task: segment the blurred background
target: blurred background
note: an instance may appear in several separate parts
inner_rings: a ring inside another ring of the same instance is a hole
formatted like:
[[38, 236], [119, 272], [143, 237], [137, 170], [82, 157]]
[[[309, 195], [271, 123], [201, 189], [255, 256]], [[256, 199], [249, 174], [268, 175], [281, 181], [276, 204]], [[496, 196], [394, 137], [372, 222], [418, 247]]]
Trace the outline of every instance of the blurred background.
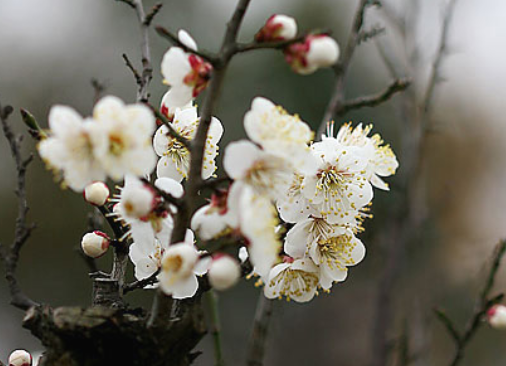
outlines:
[[[504, 44], [506, 3], [500, 0], [459, 0], [456, 7], [449, 35], [449, 50], [442, 65], [443, 82], [437, 86], [426, 143], [423, 147], [423, 167], [416, 180], [424, 195], [415, 210], [428, 214], [416, 236], [395, 256], [399, 266], [391, 289], [394, 320], [386, 335], [394, 350], [407, 335], [415, 365], [446, 365], [453, 354], [453, 343], [431, 313], [434, 306], [444, 307], [461, 328], [470, 315], [487, 270], [487, 264], [495, 244], [506, 235], [506, 168], [506, 124], [503, 117], [506, 76]], [[129, 102], [135, 101], [136, 83], [120, 57], [124, 52], [139, 66], [139, 32], [136, 17], [129, 7], [112, 0], [0, 0], [0, 102], [30, 110], [44, 127], [50, 106], [66, 103], [85, 115], [91, 114], [94, 92], [90, 80], [95, 78], [106, 86], [106, 93], [117, 95]], [[397, 178], [391, 179], [392, 193], [377, 192], [373, 209], [374, 216], [362, 238], [369, 252], [365, 261], [352, 270], [348, 280], [308, 304], [277, 302], [268, 344], [266, 365], [366, 365], [374, 361], [373, 338], [380, 283], [396, 238], [386, 230], [392, 211], [403, 197], [397, 190]], [[415, 81], [410, 91], [374, 109], [356, 111], [335, 122], [374, 123], [375, 129], [391, 144], [400, 161], [399, 177], [403, 175], [403, 131], [417, 115], [401, 112], [423, 93], [440, 37], [445, 0], [418, 1], [419, 7], [414, 7], [413, 0], [385, 1], [384, 8], [368, 10], [365, 29], [378, 25], [386, 28], [384, 34], [358, 47], [347, 80], [347, 95], [351, 97], [378, 92], [393, 80], [384, 58], [395, 62], [392, 68], [398, 77], [408, 76]], [[89, 305], [92, 285], [86, 267], [75, 251], [87, 224], [88, 207], [80, 195], [60, 189], [37, 157], [28, 174], [30, 217], [38, 227], [22, 254], [18, 272], [22, 287], [34, 300], [55, 305]], [[263, 51], [238, 58], [231, 65], [217, 113], [226, 128], [222, 145], [243, 136], [242, 117], [254, 96], [264, 95], [317, 128], [331, 94], [334, 78], [331, 70], [322, 70], [310, 76], [293, 75], [278, 52]], [[273, 12], [295, 16], [301, 30], [328, 28], [344, 48], [358, 0], [254, 0], [247, 14], [240, 38], [248, 41]], [[167, 0], [154, 22], [173, 30], [187, 28], [203, 49], [216, 50], [236, 1], [228, 0]], [[251, 280], [220, 296], [226, 359], [230, 365], [243, 364], [258, 292]], [[5, 361], [15, 347], [36, 351], [42, 348], [21, 326], [22, 313], [11, 307], [5, 281], [0, 281], [0, 360]], [[16, 212], [14, 190], [15, 172], [4, 137], [0, 139], [0, 241], [5, 244], [11, 240]], [[506, 361], [506, 334], [484, 327], [470, 346], [463, 365], [503, 365]], [[151, 102], [157, 105], [166, 88], [162, 85], [159, 65], [168, 43], [153, 33], [151, 39], [155, 77], [151, 85]], [[207, 337], [198, 348], [205, 350], [196, 365], [212, 365], [212, 343]], [[130, 294], [129, 301], [135, 305], [148, 305], [153, 295], [149, 292]], [[506, 290], [505, 269], [499, 273], [496, 291]], [[18, 113], [10, 119], [17, 131], [24, 131]], [[392, 22], [392, 14], [408, 20], [402, 29]], [[110, 268], [110, 256], [100, 261], [103, 270]], [[29, 137], [25, 140], [26, 153], [35, 149]], [[156, 1], [145, 0], [146, 8]]]

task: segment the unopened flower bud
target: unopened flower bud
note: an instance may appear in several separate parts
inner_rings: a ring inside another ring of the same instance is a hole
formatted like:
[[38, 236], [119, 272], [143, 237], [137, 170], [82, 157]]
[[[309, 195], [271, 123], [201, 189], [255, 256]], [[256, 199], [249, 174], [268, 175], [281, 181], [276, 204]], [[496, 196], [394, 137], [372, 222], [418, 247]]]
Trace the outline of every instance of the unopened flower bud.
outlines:
[[81, 244], [83, 251], [86, 255], [93, 258], [97, 258], [101, 256], [106, 253], [109, 247], [110, 243], [108, 236], [104, 233], [100, 231], [96, 231], [85, 234], [82, 239]]
[[24, 350], [17, 350], [13, 352], [12, 352], [10, 356], [9, 357], [9, 366], [31, 366], [32, 364], [32, 357], [30, 353]]
[[286, 61], [287, 61], [295, 72], [302, 74], [309, 74], [315, 72], [318, 68], [329, 67], [337, 62], [339, 55], [339, 47], [336, 41], [332, 38], [326, 35], [308, 35], [303, 42], [295, 43], [287, 47], [284, 52]]
[[84, 197], [87, 202], [93, 205], [98, 206], [102, 206], [106, 203], [110, 193], [109, 189], [105, 183], [97, 181], [97, 182], [92, 183], [85, 187], [84, 192]]
[[487, 312], [487, 318], [488, 322], [493, 328], [501, 330], [505, 330], [506, 328], [506, 306], [502, 305], [493, 305]]
[[268, 42], [288, 40], [295, 38], [297, 31], [297, 25], [295, 20], [291, 17], [284, 15], [279, 15], [275, 14], [270, 17], [265, 24], [255, 36], [255, 40], [258, 42]]
[[235, 285], [238, 281], [240, 277], [241, 272], [240, 267], [237, 261], [233, 258], [227, 255], [221, 255], [221, 256], [213, 258], [209, 268], [208, 274], [210, 283], [212, 287], [218, 290], [225, 290], [230, 288]]

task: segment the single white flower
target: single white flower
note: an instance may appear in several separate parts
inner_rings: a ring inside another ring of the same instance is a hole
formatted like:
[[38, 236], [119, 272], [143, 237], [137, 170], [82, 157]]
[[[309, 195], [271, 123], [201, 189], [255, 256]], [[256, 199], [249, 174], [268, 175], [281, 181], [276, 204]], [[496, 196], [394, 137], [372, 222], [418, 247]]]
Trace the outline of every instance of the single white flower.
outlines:
[[487, 318], [488, 322], [493, 328], [501, 330], [505, 330], [506, 328], [506, 306], [499, 304], [491, 307], [487, 312]]
[[332, 223], [346, 223], [352, 221], [357, 211], [369, 204], [373, 196], [372, 186], [365, 176], [368, 160], [361, 148], [353, 146], [345, 146], [334, 139], [328, 138], [311, 146], [314, 156], [318, 158], [317, 173], [305, 176], [303, 183], [303, 194], [318, 210], [320, 215]]
[[303, 42], [295, 43], [287, 47], [284, 51], [286, 60], [295, 72], [305, 75], [313, 73], [320, 68], [329, 67], [335, 64], [339, 57], [340, 51], [337, 42], [332, 38], [323, 34], [318, 35], [308, 35]]
[[249, 138], [258, 144], [267, 152], [286, 158], [296, 170], [304, 172], [309, 171], [314, 168], [315, 163], [308, 146], [314, 135], [309, 126], [296, 115], [291, 115], [280, 106], [276, 105], [268, 99], [261, 97], [257, 97], [252, 101], [251, 108], [246, 114], [244, 118], [244, 126]]
[[[174, 106], [181, 107], [185, 106], [201, 93], [207, 86], [213, 68], [210, 64], [195, 54], [185, 52], [182, 48], [176, 47], [171, 47], [165, 54], [162, 61], [161, 69], [165, 82], [170, 86], [173, 93], [171, 96], [171, 101]], [[184, 31], [180, 31], [178, 35], [180, 41], [191, 49], [197, 50], [197, 46], [195, 42], [188, 33]]]
[[95, 181], [101, 181], [105, 180], [106, 176], [99, 159], [95, 156], [93, 146], [91, 135], [91, 129], [96, 123], [89, 119], [84, 120], [78, 113], [71, 108], [63, 106], [53, 106], [49, 114], [49, 120], [50, 136], [39, 143], [38, 148], [40, 155], [47, 165], [58, 172], [62, 172], [64, 181], [70, 188], [76, 191], [81, 191], [89, 184]]
[[297, 24], [294, 18], [284, 15], [278, 14], [274, 14], [268, 19], [263, 27], [259, 31], [255, 36], [255, 40], [258, 42], [273, 42], [277, 41], [290, 40], [294, 38], [297, 34]]
[[87, 202], [93, 205], [98, 206], [103, 206], [107, 201], [109, 197], [110, 193], [108, 186], [103, 182], [97, 181], [99, 182], [94, 182], [86, 186], [84, 190], [84, 197]]
[[94, 108], [93, 116], [96, 121], [92, 126], [92, 141], [94, 155], [100, 162], [107, 174], [114, 180], [121, 180], [127, 174], [138, 176], [149, 174], [154, 169], [156, 162], [156, 157], [151, 144], [151, 139], [156, 126], [155, 119], [149, 108], [141, 104], [125, 105], [119, 98], [108, 96], [101, 99]]
[[31, 366], [33, 361], [33, 359], [30, 353], [24, 350], [15, 350], [10, 354], [8, 362], [9, 362], [9, 366]]
[[161, 263], [161, 272], [159, 276], [160, 286], [163, 291], [174, 298], [179, 299], [193, 297], [197, 291], [198, 287], [198, 280], [197, 275], [204, 274], [207, 269], [208, 262], [204, 260], [204, 271], [197, 265], [199, 261], [199, 253], [191, 242], [183, 242], [170, 245], [163, 255]]
[[[384, 142], [378, 133], [370, 137], [368, 136], [372, 129], [372, 124], [364, 128], [361, 123], [353, 129], [350, 123], [342, 126], [338, 132], [336, 138], [342, 144], [348, 146], [357, 146], [364, 149], [369, 158], [369, 162], [366, 168], [366, 176], [373, 186], [380, 189], [389, 190], [388, 184], [383, 181], [380, 177], [386, 177], [394, 174], [399, 165], [395, 155], [389, 145], [384, 145]], [[328, 137], [333, 137], [333, 124], [329, 124], [327, 133]]]
[[242, 186], [236, 182], [232, 187], [233, 191], [230, 193], [232, 202], [238, 202], [238, 207], [239, 227], [240, 231], [247, 241], [247, 247], [249, 256], [256, 273], [263, 277], [267, 275], [269, 271], [280, 259], [281, 243], [279, 237], [279, 233], [277, 229], [279, 222], [275, 208], [268, 198], [257, 194], [247, 186]]
[[307, 218], [311, 215], [318, 215], [318, 211], [303, 194], [303, 187], [304, 175], [295, 173], [292, 179], [292, 183], [282, 196], [278, 198], [277, 203], [278, 211], [282, 220], [288, 223], [295, 223]]
[[269, 153], [261, 149], [252, 142], [245, 140], [241, 140], [229, 144], [226, 148], [223, 162], [224, 168], [228, 175], [233, 179], [239, 181], [249, 186], [257, 193], [261, 195], [267, 196], [274, 200], [283, 195], [290, 185], [294, 171], [292, 166], [286, 159]]
[[[176, 139], [171, 136], [168, 127], [163, 124], [156, 132], [153, 141], [154, 148], [160, 159], [157, 166], [157, 173], [158, 177], [168, 177], [181, 182], [188, 175], [190, 163], [190, 153], [188, 149]], [[215, 159], [219, 151], [218, 143], [223, 134], [223, 127], [221, 123], [218, 119], [213, 117], [210, 124], [205, 148], [204, 160], [202, 170], [202, 178], [206, 179], [210, 178], [216, 169]], [[191, 141], [194, 137], [198, 126], [199, 120], [196, 107], [192, 107], [176, 111], [173, 119], [172, 126], [180, 135]]]
[[265, 281], [264, 294], [268, 299], [280, 298], [285, 297], [301, 303], [310, 301], [316, 293], [319, 282], [319, 270], [309, 258], [294, 259], [286, 257], [284, 263], [278, 264], [270, 270], [267, 281]]
[[105, 254], [109, 248], [110, 242], [108, 236], [104, 233], [100, 231], [94, 231], [84, 235], [81, 242], [81, 246], [84, 253], [88, 256], [94, 258], [98, 258]]
[[119, 211], [122, 218], [126, 220], [131, 219], [142, 219], [147, 217], [155, 207], [157, 202], [156, 199], [157, 197], [154, 190], [135, 176], [127, 175], [125, 178], [125, 183], [119, 196]]
[[237, 260], [228, 255], [219, 255], [221, 256], [214, 257], [211, 262], [209, 268], [208, 275], [211, 286], [216, 289], [222, 291], [230, 288], [236, 284], [240, 278], [241, 272], [239, 264]]
[[202, 240], [211, 240], [227, 234], [234, 228], [237, 227], [237, 213], [232, 209], [228, 203], [228, 199], [230, 190], [226, 190], [224, 191], [216, 191], [211, 197], [211, 202], [207, 205], [205, 205], [196, 211], [191, 220], [191, 227]]
[[337, 235], [336, 232], [340, 232], [341, 226], [329, 223], [325, 219], [313, 216], [310, 216], [296, 223], [287, 233], [285, 237], [284, 248], [285, 253], [294, 258], [301, 258], [305, 256], [309, 256], [309, 251], [314, 241], [324, 241], [333, 236]]

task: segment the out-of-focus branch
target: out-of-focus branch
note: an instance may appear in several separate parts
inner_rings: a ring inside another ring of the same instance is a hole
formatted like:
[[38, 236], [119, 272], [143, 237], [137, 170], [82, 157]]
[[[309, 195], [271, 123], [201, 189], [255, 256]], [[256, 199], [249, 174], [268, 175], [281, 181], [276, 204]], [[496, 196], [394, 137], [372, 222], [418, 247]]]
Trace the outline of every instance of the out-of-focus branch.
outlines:
[[211, 290], [207, 292], [207, 297], [211, 314], [212, 321], [211, 322], [211, 333], [213, 337], [214, 342], [215, 360], [215, 366], [224, 366], [225, 362], [223, 357], [221, 335], [221, 329], [219, 312], [218, 301], [218, 296], [215, 291]]
[[456, 348], [455, 354], [450, 364], [451, 366], [455, 366], [459, 365], [464, 355], [466, 348], [483, 323], [483, 319], [488, 309], [499, 302], [504, 298], [504, 294], [500, 294], [490, 298], [490, 293], [494, 285], [496, 276], [500, 266], [502, 258], [506, 252], [506, 240], [502, 240], [496, 248], [491, 266], [484, 286], [476, 303], [475, 310], [466, 327], [463, 333], [459, 333], [451, 320], [442, 310], [436, 309], [435, 312], [439, 319], [445, 326], [449, 334], [454, 341]]
[[154, 18], [158, 13], [161, 9], [163, 5], [162, 3], [158, 3], [154, 5], [146, 15], [143, 23], [144, 25], [149, 27], [151, 24]]
[[411, 81], [408, 79], [398, 79], [393, 82], [383, 91], [373, 95], [359, 97], [345, 102], [338, 111], [337, 110], [335, 116], [341, 116], [347, 113], [352, 110], [359, 109], [365, 107], [373, 107], [377, 106], [390, 99], [393, 95], [406, 89], [411, 85]]
[[349, 35], [348, 40], [340, 61], [335, 65], [334, 70], [336, 75], [336, 79], [332, 96], [328, 104], [318, 131], [317, 136], [321, 136], [325, 131], [327, 122], [331, 121], [342, 108], [345, 103], [345, 79], [351, 59], [358, 44], [360, 43], [361, 37], [363, 37], [362, 30], [366, 10], [368, 6], [379, 5], [375, 2], [371, 2], [370, 0], [360, 0], [358, 7], [356, 11], [351, 31]]
[[0, 120], [3, 132], [9, 144], [12, 157], [15, 163], [17, 175], [17, 181], [16, 194], [18, 198], [18, 214], [15, 225], [14, 239], [10, 247], [6, 248], [0, 245], [0, 259], [3, 263], [5, 272], [5, 277], [9, 286], [9, 290], [11, 295], [11, 304], [16, 307], [25, 311], [34, 306], [40, 305], [28, 297], [21, 289], [16, 276], [16, 272], [21, 250], [24, 245], [29, 238], [35, 226], [28, 223], [27, 216], [29, 209], [26, 197], [26, 175], [27, 169], [33, 158], [32, 154], [26, 159], [22, 158], [21, 145], [23, 139], [23, 135], [15, 135], [11, 127], [8, 122], [8, 118], [13, 110], [11, 106], [4, 106], [0, 105]]
[[103, 94], [106, 89], [105, 85], [100, 81], [98, 79], [92, 78], [91, 80], [91, 84], [93, 88], [94, 91], [93, 104], [96, 104]]
[[[458, 0], [450, 0], [446, 8], [443, 21], [441, 35], [437, 53], [431, 69], [427, 87], [423, 101], [423, 112], [426, 116], [430, 113], [435, 95], [435, 89], [438, 83], [441, 79], [441, 68], [444, 58], [448, 51], [448, 45], [449, 31], [454, 12], [454, 10]], [[426, 128], [426, 121], [425, 126]]]
[[327, 33], [329, 32], [317, 31], [312, 31], [310, 33], [298, 36], [295, 38], [290, 40], [270, 42], [258, 42], [254, 41], [249, 43], [237, 43], [235, 47], [234, 53], [243, 53], [256, 50], [266, 49], [270, 49], [281, 50], [292, 44], [297, 43], [302, 41], [310, 34], [318, 34]]
[[364, 30], [359, 33], [359, 35], [357, 43], [360, 44], [367, 42], [372, 39], [385, 33], [386, 29], [383, 27], [379, 26], [375, 26], [368, 30]]
[[265, 347], [267, 339], [269, 326], [273, 311], [273, 301], [266, 298], [262, 292], [259, 296], [256, 313], [250, 340], [247, 363], [248, 366], [262, 366], [265, 353]]

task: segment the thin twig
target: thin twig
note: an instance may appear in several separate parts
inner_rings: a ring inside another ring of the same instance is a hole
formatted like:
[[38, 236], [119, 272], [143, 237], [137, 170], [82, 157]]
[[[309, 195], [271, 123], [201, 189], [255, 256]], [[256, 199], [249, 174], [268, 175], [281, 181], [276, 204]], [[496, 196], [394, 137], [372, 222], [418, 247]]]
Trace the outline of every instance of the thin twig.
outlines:
[[411, 85], [411, 81], [408, 79], [398, 79], [393, 82], [383, 91], [373, 95], [360, 97], [345, 102], [340, 109], [336, 112], [335, 116], [342, 116], [352, 110], [359, 109], [365, 107], [373, 107], [377, 106], [390, 99], [393, 95], [406, 89]]
[[158, 120], [159, 120], [168, 128], [169, 132], [169, 134], [179, 142], [185, 147], [189, 150], [191, 148], [191, 144], [189, 140], [183, 136], [178, 133], [174, 128], [172, 124], [164, 114], [162, 113], [156, 108], [147, 102], [146, 104], [151, 110]]
[[91, 84], [94, 90], [93, 104], [96, 104], [103, 94], [106, 88], [104, 84], [97, 79], [93, 78], [91, 80]]
[[218, 56], [199, 50], [195, 50], [189, 47], [179, 40], [178, 36], [174, 34], [165, 28], [161, 26], [155, 26], [156, 32], [162, 37], [168, 40], [177, 47], [182, 48], [185, 52], [192, 53], [198, 56], [214, 65], [219, 62]]
[[149, 27], [151, 24], [154, 18], [158, 13], [161, 9], [163, 5], [162, 3], [158, 3], [154, 5], [146, 15], [144, 21], [144, 25]]
[[273, 301], [266, 298], [262, 292], [259, 296], [255, 318], [250, 340], [247, 363], [248, 366], [262, 366], [264, 358], [267, 338], [270, 321], [273, 311]]
[[307, 34], [301, 35], [295, 38], [290, 40], [269, 42], [258, 42], [254, 41], [249, 43], [239, 43], [235, 45], [234, 53], [243, 53], [256, 50], [269, 49], [281, 50], [292, 44], [304, 41], [308, 34], [317, 34], [326, 33], [328, 32], [320, 32], [314, 31]]
[[450, 364], [452, 366], [457, 366], [463, 358], [467, 345], [477, 332], [483, 323], [483, 319], [489, 308], [498, 303], [504, 298], [503, 293], [490, 298], [490, 294], [493, 288], [498, 271], [503, 257], [506, 252], [506, 240], [502, 240], [496, 248], [488, 275], [484, 286], [477, 300], [475, 310], [466, 327], [462, 335], [457, 331], [452, 321], [440, 310], [436, 310], [437, 317], [445, 326], [450, 335], [454, 341], [456, 347], [455, 354]]
[[384, 34], [386, 30], [385, 27], [377, 26], [375, 26], [370, 29], [366, 31], [364, 30], [359, 33], [359, 37], [358, 38], [357, 43], [360, 44], [367, 42], [372, 39], [376, 37]]
[[219, 311], [218, 300], [218, 296], [214, 290], [207, 291], [207, 298], [209, 305], [212, 320], [211, 325], [211, 333], [213, 337], [214, 342], [215, 360], [215, 366], [224, 366], [225, 362], [223, 356], [221, 336], [221, 329]]
[[126, 65], [131, 71], [134, 77], [136, 83], [139, 85], [142, 83], [142, 79], [137, 69], [135, 68], [130, 60], [126, 54], [123, 54], [122, 56], [124, 60]]
[[34, 306], [40, 305], [29, 298], [20, 288], [16, 275], [16, 271], [21, 250], [24, 245], [29, 238], [32, 231], [35, 227], [33, 224], [28, 224], [27, 217], [29, 209], [26, 197], [26, 175], [27, 169], [33, 158], [33, 154], [24, 160], [21, 153], [22, 135], [15, 135], [11, 127], [8, 122], [8, 117], [13, 111], [12, 107], [8, 106], [4, 107], [0, 105], [0, 121], [2, 125], [3, 132], [9, 144], [12, 157], [15, 163], [17, 175], [17, 183], [16, 194], [18, 198], [18, 215], [15, 224], [14, 240], [9, 248], [3, 248], [0, 244], [0, 259], [3, 263], [5, 272], [5, 277], [8, 283], [11, 296], [11, 304], [16, 307], [25, 311]]
[[131, 292], [138, 289], [143, 289], [148, 286], [152, 285], [158, 282], [157, 276], [159, 275], [160, 270], [158, 270], [150, 276], [144, 279], [136, 281], [133, 282], [125, 285], [123, 291], [124, 294]]

